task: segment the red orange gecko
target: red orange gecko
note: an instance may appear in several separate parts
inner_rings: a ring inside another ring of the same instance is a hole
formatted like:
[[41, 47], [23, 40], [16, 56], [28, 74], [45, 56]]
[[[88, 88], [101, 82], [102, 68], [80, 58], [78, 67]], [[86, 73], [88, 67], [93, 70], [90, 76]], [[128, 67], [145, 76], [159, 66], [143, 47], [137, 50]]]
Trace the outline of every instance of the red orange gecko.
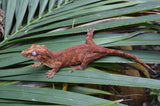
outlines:
[[36, 61], [33, 65], [30, 66], [35, 67], [37, 67], [43, 64], [51, 68], [53, 69], [51, 70], [46, 73], [48, 78], [52, 78], [61, 67], [71, 66], [75, 69], [72, 71], [77, 70], [81, 70], [85, 69], [88, 64], [93, 61], [101, 57], [109, 55], [115, 55], [131, 59], [142, 65], [146, 68], [154, 72], [149, 66], [133, 55], [117, 50], [106, 48], [101, 46], [94, 43], [92, 39], [93, 37], [93, 33], [95, 29], [94, 29], [87, 30], [88, 34], [87, 32], [86, 43], [88, 44], [82, 44], [70, 47], [70, 48], [65, 49], [58, 52], [53, 52], [47, 49], [48, 48], [44, 45], [38, 45], [34, 44], [29, 48], [21, 52], [22, 56], [29, 58], [30, 58]]

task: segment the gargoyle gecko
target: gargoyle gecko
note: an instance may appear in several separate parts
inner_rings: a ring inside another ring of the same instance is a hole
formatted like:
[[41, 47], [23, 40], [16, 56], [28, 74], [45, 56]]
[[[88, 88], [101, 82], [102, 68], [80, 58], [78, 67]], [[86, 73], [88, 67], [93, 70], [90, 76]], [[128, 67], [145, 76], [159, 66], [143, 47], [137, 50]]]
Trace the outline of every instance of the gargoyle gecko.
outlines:
[[[93, 33], [95, 29], [94, 29], [87, 30], [88, 34], [87, 32], [86, 43], [88, 44], [82, 44], [74, 46], [68, 48], [57, 52], [53, 52], [47, 49], [48, 48], [44, 45], [38, 45], [34, 44], [29, 48], [21, 52], [22, 56], [29, 58], [30, 58], [36, 61], [33, 65], [30, 66], [34, 67], [37, 67], [43, 64], [53, 69], [51, 70], [46, 73], [48, 78], [52, 78], [61, 67], [72, 66], [73, 69], [76, 70], [81, 70], [85, 69], [88, 64], [94, 60], [95, 60], [101, 57], [109, 55], [115, 55], [127, 58], [133, 60], [142, 65], [146, 68], [154, 72], [149, 66], [133, 55], [117, 50], [106, 48], [101, 46], [94, 43], [92, 39], [93, 37]], [[75, 66], [76, 65], [78, 66]]]

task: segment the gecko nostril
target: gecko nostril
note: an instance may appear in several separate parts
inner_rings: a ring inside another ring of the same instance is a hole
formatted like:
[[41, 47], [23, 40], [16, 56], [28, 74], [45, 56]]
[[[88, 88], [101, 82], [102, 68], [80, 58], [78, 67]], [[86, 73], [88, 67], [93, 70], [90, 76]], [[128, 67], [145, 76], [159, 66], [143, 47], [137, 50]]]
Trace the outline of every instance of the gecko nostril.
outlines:
[[22, 51], [21, 54], [22, 56], [24, 53], [24, 51]]
[[26, 55], [25, 51], [23, 51], [22, 50], [21, 55], [25, 57]]

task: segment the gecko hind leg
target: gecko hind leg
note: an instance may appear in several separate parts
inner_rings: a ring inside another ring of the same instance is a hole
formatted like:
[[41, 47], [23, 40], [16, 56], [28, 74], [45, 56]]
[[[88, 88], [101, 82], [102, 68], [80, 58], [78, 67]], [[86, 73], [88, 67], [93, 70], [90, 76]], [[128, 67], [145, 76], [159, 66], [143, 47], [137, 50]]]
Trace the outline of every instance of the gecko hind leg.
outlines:
[[87, 28], [87, 32], [86, 43], [90, 45], [96, 45], [94, 41], [92, 40], [93, 36], [93, 31], [94, 33], [95, 28], [91, 29], [88, 30]]
[[81, 65], [76, 65], [78, 66], [69, 66], [73, 69], [71, 70], [70, 71], [70, 72], [74, 72], [76, 70], [83, 70]]
[[99, 45], [96, 44], [93, 40], [93, 33], [95, 29], [94, 27], [93, 29], [89, 29], [89, 31], [87, 28], [87, 33], [86, 42], [88, 45], [92, 45], [98, 47], [105, 48], [103, 46]]

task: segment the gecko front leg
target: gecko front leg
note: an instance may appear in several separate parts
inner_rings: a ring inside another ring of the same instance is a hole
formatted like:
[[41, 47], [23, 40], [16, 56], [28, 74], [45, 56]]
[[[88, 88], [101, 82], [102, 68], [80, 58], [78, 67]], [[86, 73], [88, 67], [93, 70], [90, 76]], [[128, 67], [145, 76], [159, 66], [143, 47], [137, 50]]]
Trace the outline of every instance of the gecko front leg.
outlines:
[[35, 63], [30, 66], [32, 67], [38, 67], [42, 64], [39, 62], [33, 62]]
[[54, 76], [57, 72], [61, 66], [63, 64], [60, 62], [55, 62], [52, 67], [52, 70], [50, 70], [46, 73], [48, 78], [50, 78], [54, 77]]

